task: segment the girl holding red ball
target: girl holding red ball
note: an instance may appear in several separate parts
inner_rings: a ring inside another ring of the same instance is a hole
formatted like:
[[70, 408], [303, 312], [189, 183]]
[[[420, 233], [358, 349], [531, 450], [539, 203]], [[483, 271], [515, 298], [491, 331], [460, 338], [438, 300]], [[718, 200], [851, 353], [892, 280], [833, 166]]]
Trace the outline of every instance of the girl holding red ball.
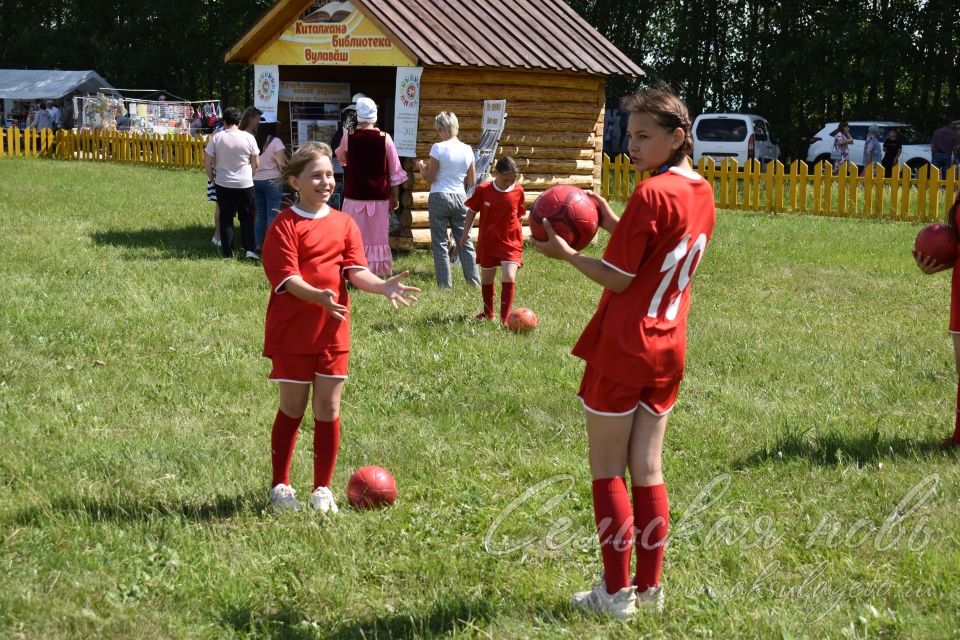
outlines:
[[[668, 417], [676, 400], [685, 365], [686, 321], [690, 303], [690, 282], [712, 234], [716, 215], [711, 185], [692, 169], [688, 156], [691, 150], [690, 119], [686, 106], [668, 90], [646, 90], [622, 99], [622, 108], [628, 112], [629, 156], [638, 170], [657, 173], [638, 184], [619, 220], [603, 197], [592, 195], [600, 212], [600, 225], [611, 234], [602, 259], [590, 258], [574, 250], [544, 221], [549, 239], [533, 244], [548, 257], [565, 260], [604, 289], [597, 309], [572, 351], [587, 363], [578, 394], [585, 410], [594, 512], [603, 563], [601, 579], [593, 589], [573, 594], [573, 606], [623, 618], [631, 617], [639, 607], [659, 610], [664, 602], [660, 576], [669, 519], [669, 505], [662, 470], [662, 452]], [[637, 555], [635, 574], [629, 575], [633, 548]], [[624, 481], [629, 467], [631, 488]]]

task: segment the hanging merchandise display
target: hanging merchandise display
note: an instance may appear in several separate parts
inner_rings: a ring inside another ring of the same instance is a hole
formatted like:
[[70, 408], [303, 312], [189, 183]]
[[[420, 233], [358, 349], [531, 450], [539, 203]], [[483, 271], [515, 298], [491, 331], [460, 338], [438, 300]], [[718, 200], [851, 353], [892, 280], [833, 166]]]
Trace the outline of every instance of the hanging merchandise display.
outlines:
[[214, 127], [219, 121], [222, 115], [219, 101], [158, 101], [134, 99], [127, 102], [127, 114], [126, 129], [134, 132], [152, 134], [193, 133]]
[[174, 133], [180, 134], [207, 133], [219, 123], [222, 113], [219, 101], [179, 101], [128, 99], [99, 94], [75, 98], [75, 112], [80, 114], [77, 125], [84, 130], [112, 130], [135, 133], [164, 135]]
[[82, 129], [93, 130], [118, 130], [118, 119], [121, 119], [125, 111], [123, 99], [98, 93], [94, 96], [83, 96], [75, 99], [75, 113], [79, 114], [77, 125]]

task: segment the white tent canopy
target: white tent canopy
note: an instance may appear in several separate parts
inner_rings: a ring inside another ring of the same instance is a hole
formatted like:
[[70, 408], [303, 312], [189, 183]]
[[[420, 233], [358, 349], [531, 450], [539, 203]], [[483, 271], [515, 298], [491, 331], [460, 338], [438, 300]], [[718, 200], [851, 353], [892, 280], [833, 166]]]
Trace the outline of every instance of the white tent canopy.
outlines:
[[30, 100], [57, 99], [74, 94], [95, 94], [102, 89], [103, 93], [121, 95], [95, 71], [30, 70], [0, 69], [0, 98], [16, 100]]

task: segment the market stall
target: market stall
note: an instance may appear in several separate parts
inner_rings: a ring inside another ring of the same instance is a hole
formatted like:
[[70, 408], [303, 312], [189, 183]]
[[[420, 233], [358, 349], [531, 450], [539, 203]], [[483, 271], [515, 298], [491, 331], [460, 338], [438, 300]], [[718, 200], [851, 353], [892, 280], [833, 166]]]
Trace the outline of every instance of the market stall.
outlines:
[[79, 95], [95, 94], [99, 92], [109, 95], [120, 95], [105, 79], [92, 70], [83, 71], [0, 69], [0, 101], [2, 105], [1, 125], [24, 128], [32, 121], [32, 117], [40, 101], [53, 103], [63, 112], [73, 109], [72, 97]]
[[[375, 100], [380, 107], [379, 126], [392, 134], [411, 179], [401, 193], [401, 228], [392, 242], [398, 246], [429, 243], [427, 208], [428, 186], [412, 170], [414, 158], [425, 158], [437, 139], [432, 120], [441, 109], [455, 112], [460, 120], [460, 139], [476, 147], [481, 141], [484, 100], [505, 100], [506, 117], [495, 155], [513, 155], [522, 170], [528, 206], [544, 188], [563, 183], [597, 189], [600, 180], [606, 76], [613, 74], [638, 77], [644, 72], [560, 0], [517, 0], [507, 3], [450, 0], [442, 13], [419, 3], [397, 3], [386, 0], [319, 1], [280, 0], [224, 55], [228, 62], [253, 64], [256, 98], [275, 106], [281, 121], [290, 123], [288, 143], [293, 148], [308, 139], [323, 139], [334, 127], [337, 113], [359, 92]], [[303, 101], [293, 96], [316, 95]]]

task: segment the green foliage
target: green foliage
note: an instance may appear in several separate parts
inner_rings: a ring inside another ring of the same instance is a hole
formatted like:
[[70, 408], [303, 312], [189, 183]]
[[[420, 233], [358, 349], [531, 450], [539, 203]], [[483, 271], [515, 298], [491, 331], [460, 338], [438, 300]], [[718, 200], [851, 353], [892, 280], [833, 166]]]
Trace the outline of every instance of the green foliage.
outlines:
[[[481, 300], [457, 278], [452, 293], [435, 289], [429, 252], [397, 255], [423, 293], [417, 305], [394, 313], [381, 297], [354, 295], [354, 349], [343, 401], [344, 440], [332, 488], [343, 507], [346, 478], [358, 465], [383, 464], [400, 484], [398, 504], [384, 512], [343, 509], [337, 519], [265, 511], [269, 474], [269, 429], [278, 401], [260, 351], [268, 286], [256, 265], [220, 258], [210, 243], [210, 212], [200, 171], [5, 158], [0, 161], [0, 460], [0, 638], [614, 638], [954, 638], [960, 591], [956, 546], [960, 530], [958, 456], [936, 448], [953, 423], [956, 374], [946, 326], [949, 275], [921, 276], [908, 254], [917, 224], [723, 212], [694, 283], [687, 376], [667, 436], [665, 471], [671, 498], [672, 536], [664, 569], [667, 611], [626, 624], [574, 613], [566, 600], [598, 571], [582, 412], [573, 395], [583, 366], [568, 350], [594, 309], [600, 291], [567, 266], [526, 251], [516, 301], [537, 311], [541, 327], [526, 337], [470, 320]], [[310, 486], [312, 422], [306, 419], [291, 474], [302, 498]], [[547, 480], [550, 492], [508, 511], [519, 495]], [[934, 490], [916, 509], [899, 505], [915, 486]], [[529, 538], [536, 542], [508, 553], [503, 545]]]
[[118, 88], [163, 90], [189, 100], [221, 99], [230, 104], [243, 106], [252, 98], [249, 66], [224, 63], [224, 53], [273, 3], [268, 0], [246, 0], [238, 3], [219, 0], [174, 0], [158, 3], [143, 0], [79, 2], [74, 0], [56, 3], [33, 3], [22, 0], [11, 0], [0, 5], [0, 66], [10, 68], [93, 69]]
[[[568, 0], [569, 4], [631, 58], [644, 66], [652, 80], [661, 80], [673, 86], [687, 102], [693, 115], [706, 111], [738, 111], [758, 113], [771, 120], [787, 159], [804, 156], [809, 137], [830, 120], [879, 118], [912, 122], [923, 130], [931, 131], [945, 114], [960, 118], [960, 67], [954, 63], [960, 52], [960, 31], [952, 27], [954, 7], [945, 1], [875, 0], [868, 2], [839, 2], [819, 0], [780, 2], [717, 0], [672, 0], [656, 3], [641, 0], [625, 3], [612, 0]], [[630, 89], [630, 84], [615, 78], [609, 84], [609, 97], [617, 97]]]

